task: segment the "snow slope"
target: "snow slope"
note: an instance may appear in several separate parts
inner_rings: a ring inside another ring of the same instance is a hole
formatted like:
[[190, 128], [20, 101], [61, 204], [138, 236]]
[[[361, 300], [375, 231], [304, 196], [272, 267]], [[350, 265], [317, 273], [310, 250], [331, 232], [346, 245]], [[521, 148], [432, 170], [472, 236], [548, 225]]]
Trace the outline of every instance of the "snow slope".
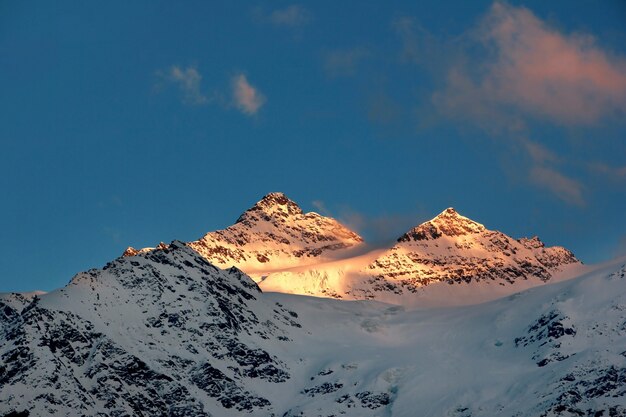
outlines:
[[[327, 300], [278, 294], [271, 295], [288, 308], [298, 310], [303, 327], [312, 333], [303, 340], [295, 340], [300, 346], [295, 350], [308, 352], [306, 375], [318, 372], [307, 388], [325, 386], [328, 392], [313, 396], [301, 394], [299, 398], [290, 401], [289, 415], [360, 415], [364, 390], [389, 402], [374, 415], [439, 417], [518, 416], [626, 416], [626, 258], [618, 263], [598, 268], [575, 279], [535, 288], [484, 304], [460, 307], [405, 311], [402, 307], [362, 301]], [[356, 409], [346, 408], [351, 403]]]
[[30, 299], [4, 295], [0, 301], [0, 415], [61, 416], [216, 416], [243, 415], [266, 416], [490, 416], [626, 416], [626, 260], [594, 268], [577, 278], [535, 288], [491, 302], [472, 306], [406, 310], [402, 307], [369, 300], [351, 301], [261, 292], [255, 283], [237, 269], [219, 270], [181, 242], [172, 242], [169, 247], [118, 259], [99, 269], [79, 274], [63, 289]]

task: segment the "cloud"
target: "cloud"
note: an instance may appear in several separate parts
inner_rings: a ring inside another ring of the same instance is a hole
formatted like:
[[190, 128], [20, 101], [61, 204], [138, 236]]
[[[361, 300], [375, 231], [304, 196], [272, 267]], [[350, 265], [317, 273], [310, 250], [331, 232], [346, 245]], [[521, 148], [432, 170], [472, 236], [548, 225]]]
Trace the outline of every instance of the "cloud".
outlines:
[[584, 206], [586, 202], [584, 196], [584, 187], [582, 183], [561, 173], [555, 166], [562, 165], [563, 159], [543, 145], [525, 138], [517, 138], [530, 158], [532, 165], [528, 173], [530, 181], [537, 186], [549, 190], [558, 198], [567, 203], [580, 206]]
[[503, 123], [520, 120], [506, 115], [512, 112], [520, 116], [542, 119], [564, 125], [591, 125], [604, 119], [626, 113], [626, 58], [608, 53], [600, 48], [592, 37], [587, 35], [561, 33], [534, 15], [529, 9], [495, 2], [473, 35], [483, 49], [484, 56], [474, 55], [461, 65], [455, 65], [448, 71], [444, 89], [435, 93], [432, 98], [434, 104], [443, 114], [483, 124], [496, 117], [504, 117]]
[[324, 202], [320, 200], [314, 200], [313, 202], [312, 200], [312, 205], [318, 210], [319, 214], [321, 214], [325, 216], [330, 216], [330, 213], [326, 206]]
[[299, 5], [291, 5], [283, 9], [276, 9], [269, 13], [264, 19], [277, 26], [294, 27], [302, 26], [310, 22], [312, 18], [312, 14], [305, 8]]
[[[394, 26], [402, 41], [402, 53], [405, 60], [429, 67], [440, 85], [429, 98], [438, 116], [482, 129], [494, 137], [506, 140], [513, 149], [522, 149], [527, 157], [518, 162], [528, 166], [519, 172], [527, 172], [527, 181], [552, 193], [567, 204], [584, 206], [587, 189], [580, 180], [565, 173], [564, 168], [570, 168], [577, 172], [582, 167], [621, 179], [621, 169], [601, 164], [583, 165], [552, 151], [543, 144], [527, 139], [539, 127], [538, 123], [548, 123], [562, 128], [581, 127], [597, 127], [608, 121], [621, 121], [626, 113], [626, 57], [614, 54], [602, 48], [592, 36], [579, 33], [566, 33], [543, 21], [526, 8], [495, 2], [476, 26], [453, 41], [444, 42], [435, 40], [427, 33], [422, 35], [411, 20], [399, 20]], [[423, 63], [423, 56], [434, 45], [440, 45], [450, 58], [438, 61], [435, 65]]]
[[585, 206], [585, 201], [583, 197], [583, 187], [581, 183], [558, 172], [557, 171], [547, 167], [535, 166], [530, 170], [530, 178], [533, 183], [552, 192], [562, 200], [568, 203], [580, 206]]
[[233, 97], [236, 107], [245, 114], [252, 115], [256, 114], [261, 107], [265, 104], [266, 100], [265, 96], [258, 91], [258, 89], [251, 85], [244, 74], [237, 74], [232, 80]]
[[427, 219], [426, 214], [401, 214], [397, 213], [391, 214], [367, 215], [345, 207], [339, 213], [338, 220], [349, 228], [355, 231], [365, 238], [368, 244], [372, 247], [387, 247], [392, 244], [401, 236], [409, 230]]
[[[372, 215], [359, 212], [347, 206], [340, 207], [335, 216], [322, 200], [315, 200], [311, 203], [318, 211], [318, 213], [328, 217], [333, 217], [350, 229], [358, 233], [365, 238], [369, 248], [376, 247], [387, 247], [394, 242], [402, 235], [415, 226], [426, 220], [426, 214], [386, 214]], [[423, 210], [415, 210], [420, 212]]]
[[201, 83], [202, 77], [196, 68], [192, 66], [186, 68], [182, 68], [178, 66], [173, 66], [165, 73], [159, 71], [159, 75], [163, 78], [177, 85], [182, 95], [182, 99], [185, 104], [196, 105], [201, 105], [206, 104], [210, 101], [208, 97], [201, 92]]
[[324, 69], [331, 77], [348, 76], [352, 76], [356, 73], [356, 69], [359, 63], [372, 55], [365, 47], [357, 47], [351, 49], [335, 50], [325, 53], [324, 58]]

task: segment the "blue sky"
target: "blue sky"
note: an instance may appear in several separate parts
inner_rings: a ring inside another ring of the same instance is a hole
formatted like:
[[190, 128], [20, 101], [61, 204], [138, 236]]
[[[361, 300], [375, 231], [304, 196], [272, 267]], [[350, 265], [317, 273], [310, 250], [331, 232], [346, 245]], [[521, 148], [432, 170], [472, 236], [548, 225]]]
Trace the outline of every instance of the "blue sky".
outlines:
[[387, 241], [452, 205], [465, 215], [515, 237], [538, 234], [546, 243], [566, 246], [588, 264], [626, 252], [626, 5], [618, 1], [444, 2], [176, 2], [0, 2], [0, 144], [0, 181], [4, 196], [0, 209], [0, 291], [49, 290], [63, 285], [78, 271], [101, 266], [130, 246], [141, 247], [175, 239], [193, 240], [208, 231], [226, 227], [268, 191], [283, 191], [303, 207], [339, 218], [375, 243]]

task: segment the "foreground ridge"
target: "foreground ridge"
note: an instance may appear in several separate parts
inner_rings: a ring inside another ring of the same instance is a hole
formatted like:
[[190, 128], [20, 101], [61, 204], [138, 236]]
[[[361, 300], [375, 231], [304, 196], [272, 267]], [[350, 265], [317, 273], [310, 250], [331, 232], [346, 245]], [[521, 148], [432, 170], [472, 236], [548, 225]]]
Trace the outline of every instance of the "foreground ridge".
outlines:
[[44, 295], [0, 294], [0, 416], [147, 416], [168, 417], [261, 415], [265, 416], [310, 417], [322, 415], [371, 416], [490, 417], [496, 415], [534, 416], [626, 416], [626, 355], [623, 351], [626, 344], [626, 260], [596, 268], [577, 278], [533, 289], [484, 304], [458, 308], [407, 310], [399, 306], [373, 302], [353, 302], [261, 292], [257, 285], [239, 269], [218, 269], [182, 242], [173, 241], [168, 247], [112, 261], [103, 268], [77, 274], [65, 288]]

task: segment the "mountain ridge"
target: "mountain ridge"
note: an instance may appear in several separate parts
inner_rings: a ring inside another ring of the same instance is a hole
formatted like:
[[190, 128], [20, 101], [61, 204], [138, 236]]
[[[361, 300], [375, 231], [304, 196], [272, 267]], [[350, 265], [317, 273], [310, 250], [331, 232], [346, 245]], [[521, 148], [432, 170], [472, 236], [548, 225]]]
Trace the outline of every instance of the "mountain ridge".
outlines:
[[[236, 266], [254, 278], [264, 290], [347, 299], [376, 299], [403, 304], [417, 303], [417, 295], [412, 302], [410, 295], [431, 292], [427, 287], [438, 283], [475, 285], [481, 282], [507, 286], [507, 291], [497, 287], [493, 291], [494, 297], [544, 283], [582, 263], [569, 251], [559, 246], [547, 247], [536, 237], [515, 239], [462, 215], [454, 207], [449, 207], [431, 219], [421, 223], [399, 236], [392, 246], [364, 253], [367, 244], [360, 236], [336, 220], [313, 212], [304, 213], [298, 204], [281, 192], [271, 192], [242, 213], [232, 226], [205, 234], [201, 239], [186, 243], [212, 263], [222, 268]], [[457, 302], [469, 303], [487, 301], [489, 289], [481, 289], [479, 298], [457, 297]], [[130, 248], [123, 253], [125, 257], [152, 250], [148, 248], [137, 250]], [[162, 249], [168, 246], [161, 242], [157, 247]]]

